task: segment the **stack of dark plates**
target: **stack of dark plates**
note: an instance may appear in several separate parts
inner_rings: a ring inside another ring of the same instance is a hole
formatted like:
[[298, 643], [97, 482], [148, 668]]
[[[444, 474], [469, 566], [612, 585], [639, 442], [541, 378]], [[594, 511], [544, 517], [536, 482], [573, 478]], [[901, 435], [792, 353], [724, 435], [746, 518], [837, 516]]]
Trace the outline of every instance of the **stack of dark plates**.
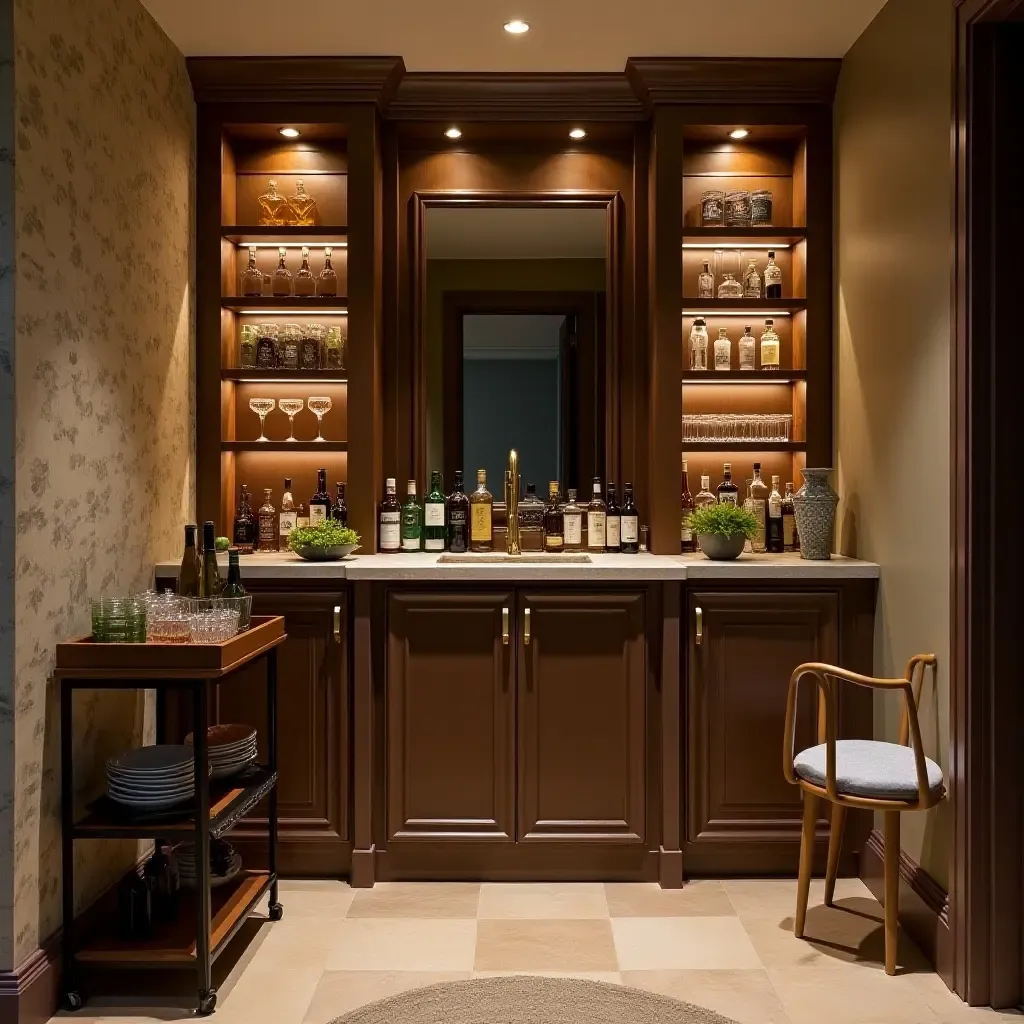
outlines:
[[[213, 778], [226, 778], [235, 775], [249, 767], [257, 758], [257, 744], [256, 731], [252, 726], [243, 724], [220, 724], [209, 727], [207, 731], [208, 755]], [[190, 745], [194, 742], [191, 732], [186, 738], [186, 743]]]
[[[210, 884], [213, 889], [230, 881], [240, 872], [242, 865], [242, 859], [229, 842], [222, 840], [212, 840], [210, 846]], [[187, 888], [195, 888], [197, 883], [196, 876], [195, 848], [193, 843], [183, 843], [174, 850], [178, 866], [180, 886]]]
[[108, 795], [114, 801], [134, 810], [154, 812], [166, 809], [191, 799], [194, 794], [194, 761], [192, 747], [185, 745], [165, 745], [147, 746], [130, 750], [116, 757], [110, 758], [107, 763]]

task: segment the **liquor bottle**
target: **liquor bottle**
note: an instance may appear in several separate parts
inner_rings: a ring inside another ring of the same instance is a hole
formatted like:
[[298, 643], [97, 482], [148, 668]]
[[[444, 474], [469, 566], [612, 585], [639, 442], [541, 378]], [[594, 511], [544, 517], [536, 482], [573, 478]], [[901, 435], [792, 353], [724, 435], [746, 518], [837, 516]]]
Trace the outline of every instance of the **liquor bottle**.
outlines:
[[761, 463], [756, 461], [753, 465], [754, 476], [751, 483], [750, 492], [753, 505], [753, 511], [758, 521], [758, 532], [751, 540], [751, 550], [756, 553], [763, 553], [766, 549], [766, 536], [767, 508], [769, 492], [761, 476]]
[[327, 327], [324, 348], [324, 368], [329, 369], [344, 369], [344, 353], [342, 328], [338, 325], [331, 325]]
[[233, 523], [233, 540], [240, 553], [248, 554], [253, 552], [257, 537], [257, 523], [256, 518], [252, 510], [247, 486], [243, 484], [241, 488], [240, 503]]
[[729, 371], [731, 368], [731, 342], [726, 328], [719, 328], [719, 335], [714, 344], [714, 365], [716, 371]]
[[279, 264], [272, 277], [272, 295], [275, 297], [283, 297], [292, 295], [292, 276], [285, 263], [286, 251], [285, 247], [279, 247]]
[[284, 492], [282, 496], [282, 503], [279, 515], [279, 549], [285, 551], [289, 550], [289, 538], [291, 531], [297, 527], [297, 514], [295, 510], [292, 492], [292, 481], [289, 477], [284, 480]]
[[317, 474], [317, 490], [309, 500], [309, 526], [314, 527], [327, 521], [331, 513], [331, 500], [327, 490], [327, 477], [326, 468], [319, 468]]
[[[741, 282], [737, 280], [732, 272], [724, 272], [724, 278], [718, 288], [718, 299], [731, 299], [742, 298], [743, 294], [743, 286]], [[736, 272], [738, 273], [739, 269], [737, 265]]]
[[[746, 479], [746, 498], [743, 504], [743, 508], [756, 518], [756, 506], [751, 493], [752, 478]], [[743, 552], [747, 553], [751, 553], [753, 549], [751, 538], [746, 537], [744, 541]]]
[[526, 496], [519, 502], [519, 521], [521, 550], [539, 550], [543, 548], [543, 521], [546, 505], [536, 493], [536, 487], [534, 483], [527, 483]]
[[583, 508], [577, 501], [577, 492], [576, 488], [569, 488], [568, 493], [568, 500], [563, 507], [564, 550], [570, 552], [583, 551]]
[[681, 482], [681, 551], [686, 554], [698, 550], [691, 526], [690, 519], [695, 506], [695, 502], [688, 485], [688, 464], [686, 459], [682, 460]]
[[701, 488], [694, 500], [694, 507], [697, 508], [719, 503], [716, 495], [709, 490], [710, 478], [708, 475], [701, 475]]
[[263, 281], [263, 275], [256, 266], [256, 246], [250, 246], [249, 250], [248, 263], [241, 276], [241, 295], [245, 297], [258, 297], [262, 295]]
[[348, 526], [348, 512], [346, 500], [346, 484], [343, 482], [336, 482], [336, 486], [337, 492], [334, 504], [331, 510], [331, 518], [343, 526]]
[[202, 567], [200, 579], [199, 596], [208, 598], [220, 596], [223, 585], [217, 561], [215, 533], [215, 524], [211, 521], [205, 521], [203, 528], [203, 542]]
[[714, 298], [714, 277], [710, 270], [708, 260], [704, 260], [702, 272], [698, 275], [698, 297], [702, 299], [709, 299]]
[[765, 270], [764, 276], [765, 298], [770, 299], [782, 299], [782, 274], [781, 270], [775, 262], [775, 251], [768, 251], [768, 261]]
[[379, 536], [380, 552], [385, 553], [399, 553], [401, 545], [401, 511], [396, 494], [396, 478], [387, 478], [385, 496], [379, 506]]
[[783, 539], [783, 552], [793, 552], [799, 550], [799, 546], [795, 521], [795, 508], [793, 500], [793, 482], [786, 482], [782, 503]]
[[550, 552], [562, 552], [564, 548], [564, 515], [561, 505], [558, 480], [551, 480], [549, 484], [549, 500], [544, 515], [543, 527], [544, 531], [544, 550]]
[[225, 597], [246, 597], [246, 591], [241, 581], [239, 558], [239, 551], [233, 547], [228, 550], [229, 563], [227, 580], [222, 589], [220, 596]]
[[492, 526], [493, 498], [486, 486], [486, 469], [477, 469], [477, 488], [469, 497], [471, 521], [470, 538], [470, 550], [474, 552], [491, 552], [493, 544]]
[[739, 370], [754, 370], [756, 367], [756, 343], [751, 333], [751, 327], [747, 324], [745, 331], [738, 344], [739, 366]]
[[315, 294], [316, 288], [316, 281], [309, 266], [309, 249], [306, 245], [301, 248], [301, 265], [295, 276], [294, 287], [294, 295], [299, 296], [311, 296]]
[[279, 362], [278, 353], [278, 340], [280, 332], [279, 324], [263, 323], [257, 326], [256, 367], [261, 368], [276, 368]]
[[278, 361], [280, 367], [288, 369], [299, 369], [299, 353], [302, 337], [302, 331], [298, 324], [290, 323], [284, 325], [280, 331], [278, 349]]
[[302, 327], [302, 335], [299, 348], [299, 368], [306, 370], [317, 370], [322, 368], [324, 360], [323, 356], [325, 345], [326, 329], [322, 324], [308, 323]]
[[718, 503], [738, 505], [738, 488], [732, 481], [732, 476], [731, 463], [724, 463], [723, 470], [723, 480], [719, 485], [717, 489], [717, 495]]
[[778, 369], [780, 365], [780, 344], [778, 336], [774, 329], [774, 320], [769, 318], [764, 321], [764, 330], [760, 342], [760, 355], [761, 369]]
[[606, 522], [606, 535], [605, 542], [606, 550], [611, 553], [619, 553], [621, 549], [621, 513], [616, 501], [616, 488], [614, 483], [608, 482], [608, 492]]
[[707, 370], [707, 359], [708, 337], [705, 318], [701, 317], [696, 317], [693, 322], [690, 334], [690, 370]]
[[601, 485], [599, 477], [593, 477], [593, 497], [587, 507], [587, 549], [594, 552], [601, 552], [605, 550], [606, 543], [607, 507], [601, 496]]
[[199, 593], [202, 564], [196, 545], [197, 526], [193, 524], [185, 525], [185, 545], [179, 573], [177, 588], [178, 595], [186, 597], [198, 597]]
[[303, 503], [300, 502], [296, 511], [296, 529], [308, 528], [310, 524], [308, 513]]
[[745, 298], [752, 298], [757, 299], [761, 298], [761, 278], [756, 268], [755, 259], [750, 259], [743, 278], [743, 294]]
[[624, 486], [624, 502], [621, 512], [621, 549], [623, 553], [639, 553], [639, 513], [635, 503], [633, 486], [631, 482], [626, 482]]
[[317, 279], [317, 295], [332, 297], [336, 296], [338, 284], [337, 275], [332, 266], [332, 247], [328, 246], [324, 248], [324, 266]]
[[403, 552], [421, 551], [423, 524], [423, 508], [419, 503], [416, 491], [416, 481], [411, 479], [407, 483], [407, 498], [401, 509], [401, 548]]
[[772, 487], [768, 503], [767, 539], [766, 548], [769, 553], [784, 553], [784, 528], [782, 506], [783, 500], [779, 490], [779, 475], [772, 475]]
[[463, 553], [467, 551], [469, 546], [468, 523], [469, 515], [469, 500], [464, 491], [463, 482], [463, 471], [457, 469], [452, 493], [448, 496], [447, 507], [447, 531], [448, 547], [451, 552], [458, 553]]
[[239, 364], [240, 368], [255, 368], [257, 364], [258, 331], [255, 325], [248, 324], [240, 326]]
[[317, 213], [316, 200], [305, 191], [303, 180], [299, 178], [296, 182], [296, 193], [288, 202], [291, 216], [291, 223], [297, 226], [315, 226], [317, 222]]
[[287, 212], [287, 201], [285, 197], [277, 192], [277, 180], [270, 180], [268, 192], [258, 198], [258, 205], [259, 209], [258, 220], [258, 226], [280, 226], [284, 224]]
[[424, 510], [424, 526], [423, 530], [424, 550], [429, 551], [443, 551], [445, 547], [446, 532], [445, 527], [445, 499], [443, 491], [443, 483], [441, 471], [433, 470], [431, 474], [430, 493], [425, 497]]
[[272, 493], [271, 488], [264, 488], [264, 502], [258, 511], [258, 550], [262, 552], [272, 552], [278, 550], [278, 528], [277, 513], [271, 501]]

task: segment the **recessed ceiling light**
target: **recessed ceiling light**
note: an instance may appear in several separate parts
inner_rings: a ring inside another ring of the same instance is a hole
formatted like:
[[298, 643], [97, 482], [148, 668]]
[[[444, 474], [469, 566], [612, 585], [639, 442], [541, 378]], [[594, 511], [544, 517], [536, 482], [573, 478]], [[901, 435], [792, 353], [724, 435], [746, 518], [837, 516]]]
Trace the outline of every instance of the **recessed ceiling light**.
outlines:
[[575, 128], [569, 132], [570, 138], [578, 140], [586, 137], [587, 133], [584, 129], [580, 128]]
[[740, 140], [746, 138], [749, 134], [749, 130], [742, 128], [736, 128], [729, 133], [730, 137], [736, 140]]
[[518, 19], [514, 19], [504, 24], [504, 28], [506, 32], [516, 35], [520, 34], [524, 34], [529, 31], [530, 25], [526, 22]]
[[456, 139], [461, 138], [462, 134], [461, 130], [456, 127], [451, 127], [444, 132], [445, 136], [450, 139]]
[[299, 137], [301, 133], [296, 129], [292, 127], [283, 127], [279, 129], [279, 133], [286, 138], [294, 138]]

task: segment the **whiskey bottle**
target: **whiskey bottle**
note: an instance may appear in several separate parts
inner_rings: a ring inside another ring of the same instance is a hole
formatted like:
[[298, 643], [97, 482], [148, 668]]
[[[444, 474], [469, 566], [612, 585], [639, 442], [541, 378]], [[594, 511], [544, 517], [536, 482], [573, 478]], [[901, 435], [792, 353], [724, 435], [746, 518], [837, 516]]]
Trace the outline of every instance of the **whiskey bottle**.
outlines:
[[338, 282], [336, 273], [332, 266], [332, 247], [328, 246], [324, 248], [324, 266], [317, 279], [317, 295], [333, 297], [337, 295]]
[[424, 550], [429, 551], [443, 551], [445, 547], [445, 499], [443, 491], [442, 473], [435, 469], [431, 474], [431, 480], [430, 491], [425, 500], [424, 507], [424, 526], [423, 530]]
[[331, 518], [343, 526], [348, 526], [348, 512], [346, 500], [346, 484], [343, 482], [336, 482], [336, 498], [331, 510]]
[[519, 504], [519, 521], [521, 546], [522, 550], [539, 550], [543, 548], [543, 519], [546, 508], [545, 504], [536, 493], [536, 487], [534, 483], [527, 483], [526, 495]]
[[750, 259], [743, 278], [743, 294], [745, 298], [761, 299], [761, 278], [757, 271], [754, 259]]
[[719, 485], [717, 489], [717, 497], [718, 503], [726, 504], [738, 505], [738, 489], [732, 480], [732, 474], [731, 463], [724, 463], [723, 470], [723, 480]]
[[297, 527], [297, 514], [294, 508], [292, 489], [292, 481], [289, 477], [284, 480], [284, 489], [281, 508], [278, 519], [279, 541], [279, 549], [283, 551], [289, 550], [289, 538], [291, 531]]
[[[742, 507], [756, 517], [755, 504], [751, 491], [752, 479], [748, 478], [746, 482], [747, 491], [746, 492], [746, 498]], [[743, 551], [750, 554], [753, 550], [751, 537], [745, 538]]]
[[551, 480], [549, 484], [549, 500], [544, 515], [543, 527], [544, 533], [544, 551], [556, 553], [562, 552], [564, 547], [564, 516], [561, 505], [558, 480]]
[[262, 295], [263, 281], [263, 275], [256, 266], [256, 246], [249, 246], [248, 263], [241, 276], [241, 289], [240, 294], [245, 297], [258, 297]]
[[605, 546], [607, 551], [611, 553], [619, 553], [621, 549], [621, 513], [616, 501], [616, 488], [614, 483], [609, 482], [608, 491]]
[[396, 482], [394, 478], [387, 478], [385, 496], [379, 506], [379, 544], [381, 553], [399, 553], [401, 546], [401, 511], [396, 494]]
[[233, 524], [233, 534], [234, 546], [243, 554], [253, 553], [257, 537], [257, 521], [252, 510], [247, 486], [242, 484], [239, 505]]
[[795, 521], [795, 508], [793, 500], [793, 482], [787, 482], [785, 486], [785, 493], [782, 500], [783, 546], [784, 552], [793, 552], [799, 550], [799, 545]]
[[707, 370], [707, 359], [708, 337], [705, 318], [697, 317], [693, 322], [690, 334], [690, 370], [699, 371]]
[[714, 344], [714, 365], [716, 371], [727, 371], [731, 370], [731, 342], [726, 328], [719, 328], [719, 335]]
[[769, 553], [784, 553], [784, 528], [782, 506], [783, 500], [779, 490], [779, 475], [772, 475], [772, 488], [768, 503], [767, 540], [766, 548]]
[[766, 266], [764, 276], [765, 298], [770, 299], [782, 299], [782, 274], [781, 270], [775, 262], [775, 251], [768, 251], [768, 262]]
[[215, 524], [211, 521], [205, 521], [203, 528], [203, 548], [199, 592], [199, 597], [216, 597], [220, 595], [223, 585], [217, 561], [215, 533]]
[[463, 471], [457, 469], [452, 493], [448, 496], [447, 509], [447, 529], [448, 547], [451, 552], [460, 553], [467, 552], [469, 545], [469, 500], [464, 491], [463, 482]]
[[621, 512], [621, 549], [623, 553], [639, 553], [639, 516], [637, 507], [634, 500], [633, 484], [627, 481], [624, 486], [624, 502]]
[[745, 331], [738, 344], [739, 370], [754, 370], [756, 366], [755, 353], [756, 355], [756, 343], [751, 333], [751, 328], [747, 325]]
[[202, 567], [202, 563], [196, 546], [197, 528], [194, 524], [185, 525], [185, 545], [178, 578], [177, 590], [178, 596], [189, 597], [198, 597]]
[[411, 479], [407, 483], [407, 498], [401, 509], [401, 548], [403, 552], [417, 552], [421, 550], [423, 523], [423, 508], [418, 501], [416, 481]]
[[493, 544], [492, 525], [493, 497], [486, 487], [486, 469], [477, 469], [477, 489], [469, 496], [471, 521], [470, 526], [470, 550], [474, 552], [491, 552]]
[[709, 487], [710, 479], [709, 475], [701, 475], [701, 488], [694, 500], [694, 507], [697, 508], [718, 503], [716, 495], [710, 491]]
[[292, 276], [285, 263], [286, 251], [285, 247], [279, 247], [279, 264], [272, 277], [272, 286], [271, 290], [274, 297], [283, 297], [292, 295]]
[[299, 178], [296, 182], [296, 192], [288, 202], [290, 217], [290, 222], [296, 226], [315, 226], [317, 222], [317, 211], [316, 200], [305, 191], [303, 180]]
[[688, 464], [685, 458], [682, 462], [681, 481], [681, 552], [688, 553], [696, 551], [697, 546], [692, 529], [690, 519], [695, 506], [695, 502], [688, 485]]
[[258, 324], [257, 331], [256, 366], [263, 369], [276, 368], [279, 363], [278, 341], [280, 330], [278, 324], [268, 323]]
[[757, 534], [751, 540], [751, 550], [756, 553], [763, 553], [766, 549], [766, 527], [769, 492], [761, 476], [761, 463], [756, 461], [753, 465], [754, 476], [750, 488], [750, 494], [752, 502], [752, 510], [758, 521], [758, 527]]
[[568, 552], [583, 551], [583, 508], [577, 501], [577, 490], [571, 487], [568, 491], [568, 500], [563, 508], [564, 550]]
[[714, 298], [714, 277], [710, 270], [708, 260], [704, 260], [702, 272], [698, 275], [698, 297], [702, 299], [710, 299]]
[[605, 550], [606, 543], [607, 507], [601, 496], [601, 485], [599, 477], [593, 477], [593, 497], [587, 507], [587, 549], [593, 552], [601, 552]]
[[780, 365], [780, 344], [778, 336], [774, 329], [774, 320], [769, 318], [764, 321], [764, 331], [760, 340], [761, 356], [761, 369], [778, 369]]
[[317, 474], [317, 490], [309, 500], [309, 526], [314, 527], [320, 525], [329, 519], [331, 511], [331, 501], [327, 489], [327, 479], [326, 468], [319, 468]]
[[258, 331], [254, 325], [247, 324], [240, 327], [239, 362], [240, 368], [255, 368], [257, 364]]
[[277, 180], [270, 180], [268, 191], [257, 199], [259, 208], [258, 221], [258, 226], [280, 226], [286, 223], [287, 207], [287, 199], [277, 191]]
[[264, 502], [258, 510], [258, 545], [257, 550], [261, 552], [273, 552], [278, 550], [278, 526], [277, 513], [271, 501], [272, 493], [271, 488], [264, 488]]
[[306, 245], [301, 248], [301, 265], [295, 276], [294, 287], [294, 295], [299, 296], [313, 296], [316, 291], [316, 281], [309, 266], [309, 249]]

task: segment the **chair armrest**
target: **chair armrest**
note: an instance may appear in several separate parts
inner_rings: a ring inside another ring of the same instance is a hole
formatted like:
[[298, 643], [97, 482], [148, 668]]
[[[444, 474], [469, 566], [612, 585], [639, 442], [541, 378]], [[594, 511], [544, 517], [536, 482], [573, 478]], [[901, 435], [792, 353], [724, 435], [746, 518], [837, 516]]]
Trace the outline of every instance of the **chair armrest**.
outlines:
[[831, 666], [815, 663], [806, 663], [797, 667], [791, 677], [788, 689], [784, 733], [783, 768], [786, 780], [791, 784], [798, 784], [794, 763], [795, 748], [796, 708], [800, 681], [809, 674], [814, 680], [820, 692], [825, 720], [826, 766], [826, 791], [831, 799], [837, 799], [836, 776], [836, 712], [833, 688], [829, 678]]

